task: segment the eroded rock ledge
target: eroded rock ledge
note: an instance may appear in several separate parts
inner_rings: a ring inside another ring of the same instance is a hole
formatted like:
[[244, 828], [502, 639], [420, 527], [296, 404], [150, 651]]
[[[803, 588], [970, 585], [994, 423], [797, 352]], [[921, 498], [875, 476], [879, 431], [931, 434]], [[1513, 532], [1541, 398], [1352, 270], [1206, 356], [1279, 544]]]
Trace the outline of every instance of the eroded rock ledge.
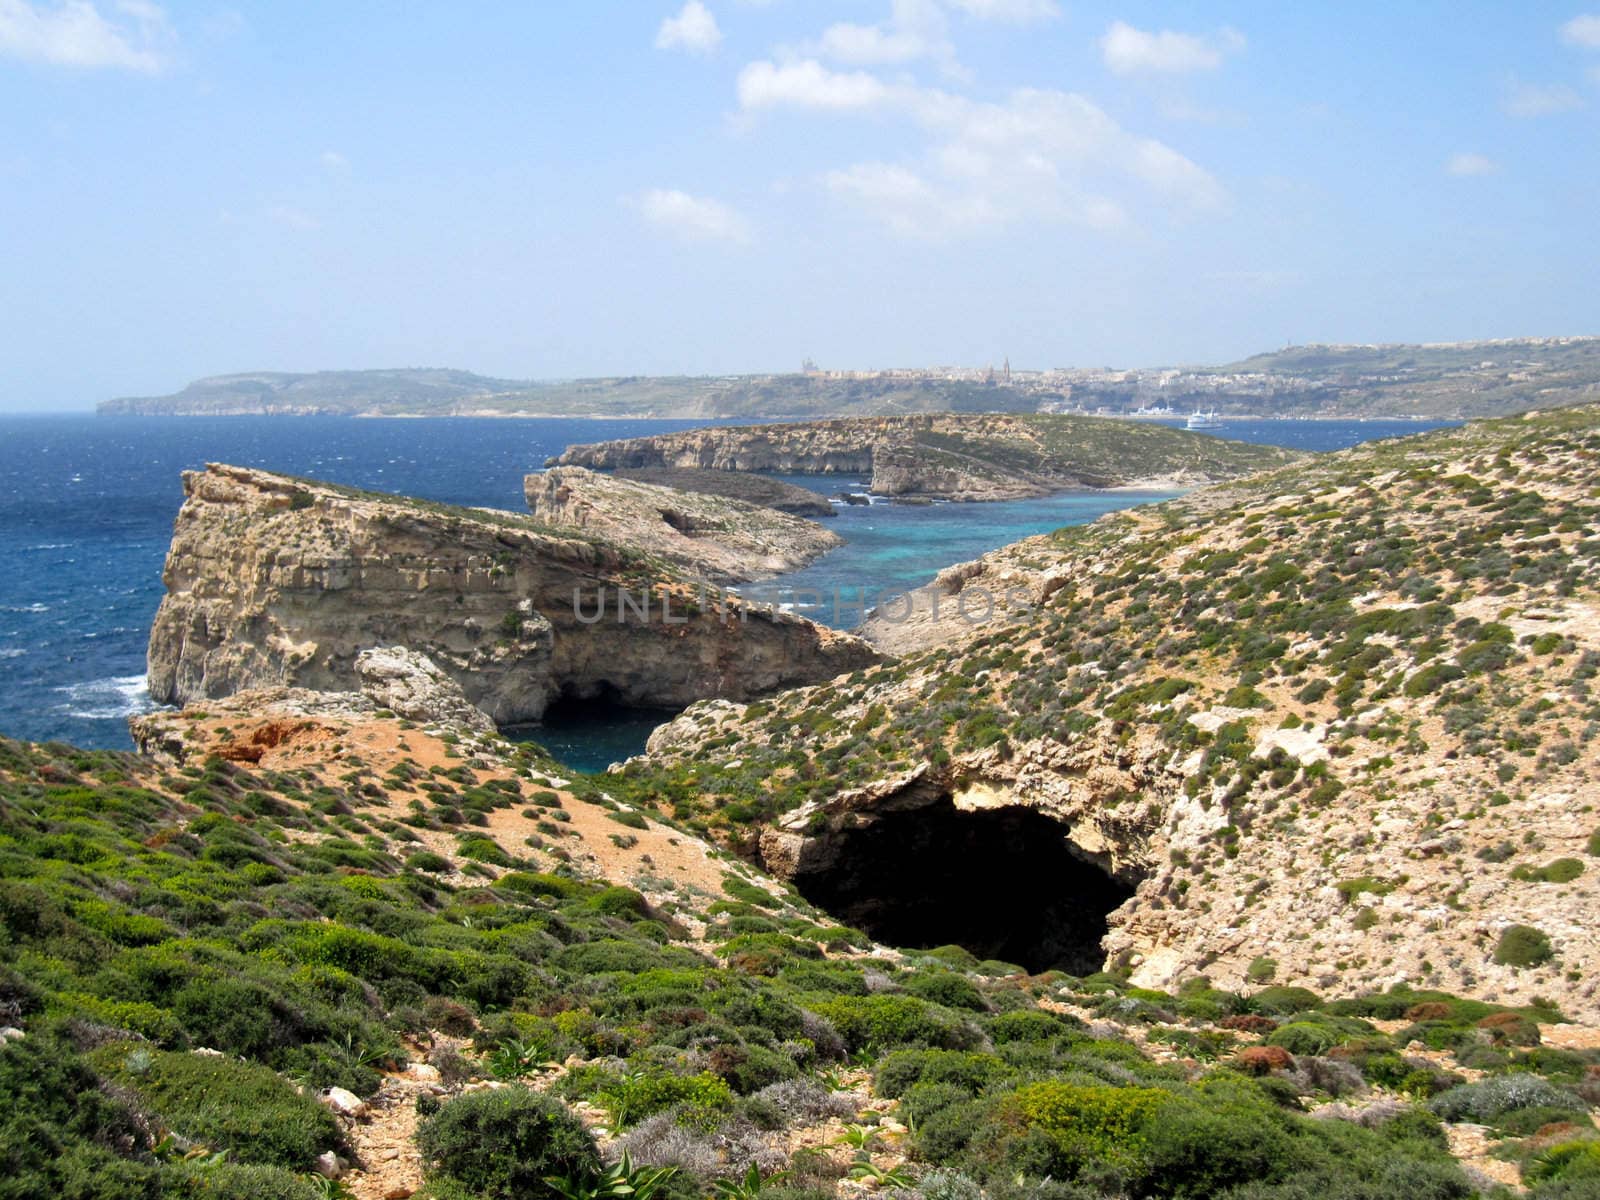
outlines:
[[533, 517], [552, 526], [570, 527], [651, 554], [714, 582], [731, 583], [760, 579], [798, 569], [844, 541], [841, 537], [811, 521], [738, 499], [609, 476], [579, 467], [559, 467], [525, 477], [525, 495]]
[[[623, 705], [677, 707], [708, 697], [748, 698], [774, 689], [825, 680], [877, 660], [865, 643], [793, 616], [729, 602], [718, 608], [693, 606], [694, 589], [678, 569], [647, 554], [572, 530], [551, 528], [519, 514], [463, 509], [338, 487], [255, 470], [215, 464], [184, 476], [185, 496], [163, 574], [167, 591], [152, 628], [148, 657], [150, 692], [159, 701], [179, 704], [260, 687], [285, 686], [344, 692], [360, 691], [356, 657], [370, 647], [401, 646], [422, 654], [459, 685], [467, 700], [500, 724], [536, 720], [560, 696], [605, 696]], [[623, 593], [649, 608], [618, 602]]]

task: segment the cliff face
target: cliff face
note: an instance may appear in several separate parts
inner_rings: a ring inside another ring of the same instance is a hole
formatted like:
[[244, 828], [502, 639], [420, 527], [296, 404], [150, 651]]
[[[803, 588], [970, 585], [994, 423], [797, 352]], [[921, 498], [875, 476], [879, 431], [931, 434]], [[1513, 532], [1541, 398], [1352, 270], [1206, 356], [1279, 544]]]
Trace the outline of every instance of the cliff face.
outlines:
[[748, 698], [772, 689], [822, 680], [876, 660], [865, 643], [784, 614], [694, 604], [693, 590], [675, 569], [643, 553], [514, 514], [452, 508], [216, 464], [184, 475], [186, 501], [178, 517], [164, 573], [167, 591], [152, 628], [148, 660], [151, 695], [164, 702], [183, 703], [259, 687], [290, 686], [326, 691], [359, 691], [356, 657], [371, 646], [401, 646], [424, 655], [460, 685], [468, 700], [500, 724], [537, 719], [562, 694], [607, 697], [627, 705], [675, 707], [713, 696]]
[[1168, 487], [1191, 486], [1234, 477], [1290, 461], [1297, 456], [1274, 448], [1246, 445], [1160, 426], [1068, 415], [956, 414], [951, 413], [705, 429], [571, 447], [550, 463], [608, 469], [674, 468], [828, 474], [871, 474], [871, 490], [885, 495], [966, 501], [1017, 499], [1068, 489], [1141, 485]]
[[[720, 795], [745, 805], [725, 836], [815, 900], [904, 939], [926, 862], [944, 870], [941, 845], [963, 850], [948, 877], [972, 907], [998, 887], [1013, 888], [1008, 908], [988, 911], [988, 925], [1033, 921], [1036, 961], [1126, 967], [1136, 985], [1172, 989], [1200, 974], [1229, 989], [1267, 978], [1345, 995], [1404, 982], [1517, 1004], [1545, 994], [1574, 1014], [1600, 1015], [1600, 983], [1586, 967], [1600, 954], [1600, 704], [1600, 537], [1600, 406], [1509, 419], [1371, 445], [1019, 543], [948, 573], [901, 631], [900, 659], [824, 689], [801, 689], [755, 707], [697, 705], [651, 739], [652, 762], [634, 767], [645, 787], [664, 792], [682, 771], [714, 782], [703, 811], [717, 824]], [[954, 605], [981, 588], [1025, 603], [984, 623], [964, 620]], [[981, 872], [995, 858], [1054, 883], [1042, 896]], [[1025, 870], [1021, 856], [1052, 840], [1067, 856]], [[915, 945], [947, 941], [938, 928], [917, 927]], [[940, 914], [961, 935], [963, 912]]]
[[663, 559], [695, 575], [720, 583], [751, 581], [797, 569], [844, 542], [842, 538], [809, 520], [734, 499], [613, 477], [576, 467], [559, 467], [525, 477], [525, 496], [534, 518], [551, 526], [570, 527]]

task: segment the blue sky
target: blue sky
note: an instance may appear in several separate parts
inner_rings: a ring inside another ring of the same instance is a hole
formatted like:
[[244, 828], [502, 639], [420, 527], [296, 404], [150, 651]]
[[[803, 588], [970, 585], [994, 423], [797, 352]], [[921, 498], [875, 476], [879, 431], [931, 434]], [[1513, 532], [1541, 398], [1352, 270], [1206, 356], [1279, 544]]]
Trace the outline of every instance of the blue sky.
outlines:
[[1007, 0], [598, 0], [423, 5], [361, 2], [222, 5], [134, 0], [0, 0], [0, 409], [79, 409], [107, 396], [167, 392], [200, 375], [240, 370], [447, 364], [512, 377], [793, 370], [804, 356], [841, 368], [1000, 361], [1031, 367], [1218, 362], [1292, 341], [1400, 341], [1600, 332], [1600, 3], [1221, 4]]

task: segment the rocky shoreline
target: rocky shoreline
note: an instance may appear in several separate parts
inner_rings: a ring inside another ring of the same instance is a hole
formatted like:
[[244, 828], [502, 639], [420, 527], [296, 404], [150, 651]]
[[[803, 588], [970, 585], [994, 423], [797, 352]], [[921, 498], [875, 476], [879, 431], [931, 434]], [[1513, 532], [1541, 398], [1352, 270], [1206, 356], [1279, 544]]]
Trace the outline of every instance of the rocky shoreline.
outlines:
[[1030, 498], [1072, 489], [1142, 487], [1157, 479], [1170, 486], [1190, 487], [1229, 479], [1294, 460], [1297, 455], [1276, 448], [1248, 445], [1148, 424], [1069, 415], [943, 414], [858, 418], [753, 426], [714, 427], [572, 447], [548, 461], [550, 466], [582, 466], [600, 470], [674, 470], [871, 476], [871, 492], [897, 498], [990, 501]]

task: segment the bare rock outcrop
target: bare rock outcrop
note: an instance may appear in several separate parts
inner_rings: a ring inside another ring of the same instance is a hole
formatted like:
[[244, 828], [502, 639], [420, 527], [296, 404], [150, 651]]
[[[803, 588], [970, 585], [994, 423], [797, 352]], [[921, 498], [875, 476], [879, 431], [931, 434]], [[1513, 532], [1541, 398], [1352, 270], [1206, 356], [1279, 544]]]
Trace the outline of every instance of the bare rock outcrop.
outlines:
[[798, 569], [844, 542], [839, 536], [809, 520], [733, 498], [610, 476], [579, 467], [559, 467], [525, 477], [525, 496], [534, 518], [553, 526], [570, 527], [646, 552], [715, 583], [748, 582]]
[[167, 591], [152, 628], [147, 661], [151, 695], [164, 703], [185, 703], [260, 687], [283, 686], [338, 692], [360, 691], [357, 656], [374, 647], [400, 646], [425, 656], [460, 687], [467, 701], [501, 724], [536, 720], [557, 696], [604, 696], [624, 705], [678, 707], [716, 695], [742, 700], [781, 687], [824, 680], [877, 660], [875, 652], [858, 640], [798, 618], [726, 599], [704, 606], [680, 570], [643, 552], [574, 530], [553, 528], [518, 514], [457, 508], [217, 464], [184, 475], [186, 501], [179, 514], [164, 573]]
[[369, 648], [356, 656], [355, 667], [363, 694], [377, 705], [407, 719], [430, 723], [458, 724], [481, 730], [493, 729], [493, 723], [487, 715], [468, 701], [460, 686], [423, 654], [398, 646]]
[[723, 496], [802, 517], [823, 518], [834, 516], [836, 511], [831, 502], [821, 494], [780, 480], [747, 472], [664, 468], [634, 468], [617, 471], [616, 477], [688, 491]]

